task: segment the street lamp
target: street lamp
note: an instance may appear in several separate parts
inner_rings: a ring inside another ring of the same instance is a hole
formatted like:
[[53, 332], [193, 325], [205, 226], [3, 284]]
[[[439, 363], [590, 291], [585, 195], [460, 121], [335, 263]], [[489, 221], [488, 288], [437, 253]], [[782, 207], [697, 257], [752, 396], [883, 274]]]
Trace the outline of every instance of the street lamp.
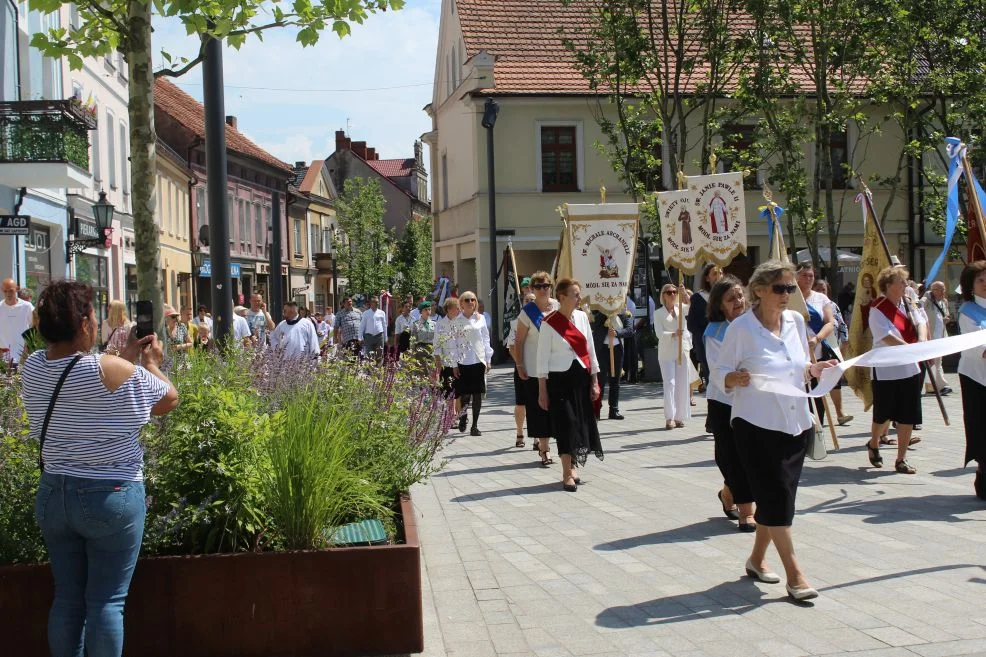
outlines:
[[91, 207], [96, 226], [95, 236], [66, 240], [66, 262], [70, 262], [73, 254], [80, 253], [89, 248], [100, 246], [106, 246], [112, 232], [112, 223], [115, 210], [115, 206], [109, 202], [104, 191], [100, 191], [98, 201]]
[[490, 242], [489, 253], [490, 278], [491, 282], [490, 291], [490, 309], [493, 326], [488, 327], [492, 339], [495, 359], [499, 362], [503, 357], [502, 350], [501, 333], [499, 329], [499, 313], [497, 293], [498, 280], [497, 273], [496, 217], [495, 196], [496, 192], [495, 183], [494, 130], [499, 110], [498, 104], [491, 98], [486, 98], [481, 125], [487, 130], [488, 203], [489, 223], [489, 238]]

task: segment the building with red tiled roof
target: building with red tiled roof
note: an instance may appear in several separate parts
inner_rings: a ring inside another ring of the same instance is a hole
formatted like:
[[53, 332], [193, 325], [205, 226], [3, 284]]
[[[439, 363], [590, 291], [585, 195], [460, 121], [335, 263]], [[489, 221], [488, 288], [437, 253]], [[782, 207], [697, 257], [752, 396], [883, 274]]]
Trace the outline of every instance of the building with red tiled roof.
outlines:
[[[460, 290], [471, 289], [487, 301], [491, 287], [490, 236], [487, 131], [481, 124], [487, 99], [494, 99], [499, 109], [493, 130], [497, 243], [497, 253], [503, 251], [509, 233], [520, 272], [550, 269], [555, 259], [561, 225], [556, 208], [565, 203], [599, 203], [601, 186], [608, 189], [608, 202], [631, 202], [608, 157], [595, 146], [609, 142], [599, 125], [599, 119], [618, 120], [605, 92], [593, 89], [577, 68], [575, 57], [562, 41], [567, 37], [578, 43], [590, 37], [594, 4], [586, 0], [443, 0], [431, 102], [424, 108], [432, 120], [432, 130], [422, 137], [430, 146], [435, 275], [448, 274]], [[882, 134], [861, 136], [859, 128], [851, 121], [845, 133], [833, 137], [833, 164], [848, 163], [871, 176], [892, 177], [901, 138], [885, 125]], [[745, 261], [733, 261], [740, 275], [767, 252], [766, 222], [757, 221], [757, 207], [763, 203], [759, 188], [746, 191], [749, 252]], [[854, 201], [853, 180], [846, 180], [846, 189], [837, 190], [836, 206], [844, 218], [838, 244], [839, 249], [861, 250], [862, 226]], [[901, 200], [885, 220], [891, 248], [906, 253], [907, 203]], [[664, 188], [676, 184], [666, 146], [659, 146]], [[681, 89], [687, 95], [706, 79], [702, 69], [685, 75]], [[690, 147], [684, 173], [697, 175], [698, 149]], [[689, 122], [690, 134], [702, 133], [702, 112], [693, 112]], [[730, 28], [740, 31], [752, 27], [744, 16], [730, 16]], [[884, 207], [892, 191], [874, 185], [877, 207]], [[744, 135], [751, 130], [749, 124], [726, 125], [730, 135]], [[805, 163], [810, 176], [815, 168], [811, 144], [805, 144]], [[663, 270], [655, 248], [650, 255], [657, 280]], [[896, 150], [881, 144], [880, 139], [896, 139]], [[754, 179], [761, 184], [765, 175], [759, 171]], [[872, 119], [879, 116], [877, 109], [868, 108]], [[807, 78], [798, 81], [807, 90]], [[661, 0], [652, 1], [662, 11]]]
[[352, 141], [341, 129], [335, 132], [336, 150], [325, 162], [337, 190], [341, 193], [347, 179], [354, 177], [379, 180], [386, 203], [384, 224], [400, 235], [411, 217], [428, 216], [430, 209], [428, 197], [427, 171], [424, 164], [423, 146], [419, 140], [414, 143], [415, 156], [411, 158], [380, 159], [375, 147], [368, 147], [365, 141]]
[[[281, 223], [283, 239], [282, 260], [286, 264], [292, 237], [288, 234], [284, 202], [294, 173], [291, 166], [261, 148], [238, 130], [236, 117], [227, 116], [225, 129], [228, 164], [228, 216], [231, 258], [234, 272], [231, 289], [234, 304], [248, 305], [250, 293], [259, 292], [269, 301], [269, 266], [271, 235], [269, 228], [274, 220], [271, 195], [276, 191], [280, 193], [280, 211], [276, 220]], [[155, 82], [155, 123], [158, 137], [171, 149], [184, 158], [186, 166], [196, 174], [193, 189], [189, 190], [191, 197], [192, 236], [207, 238], [209, 220], [206, 193], [205, 126], [203, 105], [169, 81], [159, 77]], [[197, 301], [209, 306], [211, 287], [209, 277], [200, 277], [196, 270], [193, 277]], [[289, 298], [289, 276], [284, 276], [283, 298]], [[287, 274], [287, 265], [283, 265], [282, 273]]]

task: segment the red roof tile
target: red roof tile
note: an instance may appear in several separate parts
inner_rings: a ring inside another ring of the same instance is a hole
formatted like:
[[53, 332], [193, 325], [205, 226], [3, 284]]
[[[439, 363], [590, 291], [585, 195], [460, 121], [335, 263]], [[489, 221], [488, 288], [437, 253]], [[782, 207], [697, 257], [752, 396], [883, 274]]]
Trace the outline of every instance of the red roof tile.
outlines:
[[[168, 115], [194, 134], [205, 139], [204, 106], [165, 78], [156, 78], [154, 87], [155, 107]], [[243, 156], [249, 157], [287, 173], [292, 173], [292, 167], [262, 149], [233, 127], [226, 125], [226, 143], [229, 150]]]
[[370, 160], [366, 160], [366, 163], [382, 175], [389, 178], [394, 177], [405, 177], [411, 175], [414, 171], [416, 162], [414, 158], [398, 158], [400, 159]]

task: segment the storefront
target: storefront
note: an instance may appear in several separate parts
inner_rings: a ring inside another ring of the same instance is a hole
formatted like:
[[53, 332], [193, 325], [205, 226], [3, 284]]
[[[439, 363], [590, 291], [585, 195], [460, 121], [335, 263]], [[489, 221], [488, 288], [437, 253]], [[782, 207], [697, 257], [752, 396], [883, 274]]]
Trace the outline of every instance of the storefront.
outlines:
[[[198, 271], [197, 286], [197, 300], [199, 305], [204, 305], [212, 312], [212, 267], [211, 260], [205, 259]], [[230, 263], [230, 273], [231, 283], [230, 287], [232, 300], [234, 305], [240, 304], [242, 268], [240, 263]]]
[[87, 253], [75, 254], [75, 280], [92, 286], [94, 293], [94, 305], [96, 312], [97, 320], [101, 322], [106, 319], [109, 300], [109, 263], [108, 258]]
[[36, 298], [40, 293], [52, 280], [51, 231], [50, 227], [32, 224], [29, 234], [26, 239], [24, 255], [26, 274], [26, 287], [32, 290]]

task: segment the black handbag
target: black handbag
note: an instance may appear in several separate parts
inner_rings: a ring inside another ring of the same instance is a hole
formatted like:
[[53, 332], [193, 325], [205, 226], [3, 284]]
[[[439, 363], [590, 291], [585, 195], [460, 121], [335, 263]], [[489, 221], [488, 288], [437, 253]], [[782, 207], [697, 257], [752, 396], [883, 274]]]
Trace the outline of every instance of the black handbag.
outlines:
[[54, 389], [45, 417], [40, 435], [40, 442], [38, 459], [39, 469], [44, 473], [43, 455], [43, 451], [47, 430], [53, 411], [56, 399], [70, 371], [81, 358], [83, 354], [77, 354], [69, 363], [61, 375]]

